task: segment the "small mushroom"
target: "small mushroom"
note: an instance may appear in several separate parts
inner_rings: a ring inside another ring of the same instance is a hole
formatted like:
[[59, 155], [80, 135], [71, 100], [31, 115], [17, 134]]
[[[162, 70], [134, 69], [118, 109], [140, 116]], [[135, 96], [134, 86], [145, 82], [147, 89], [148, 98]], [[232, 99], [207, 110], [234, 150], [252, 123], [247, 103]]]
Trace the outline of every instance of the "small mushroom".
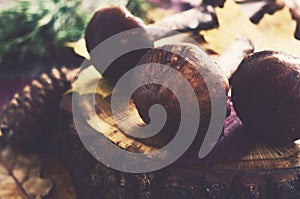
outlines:
[[290, 143], [300, 137], [300, 125], [299, 121], [300, 115], [300, 59], [296, 57], [283, 52], [275, 51], [261, 51], [253, 54], [244, 59], [237, 70], [231, 78], [232, 90], [232, 98], [234, 106], [238, 115], [253, 137], [259, 141], [273, 145], [281, 145]]
[[[96, 12], [90, 21], [86, 28], [85, 37], [87, 49], [90, 53], [98, 45], [105, 40], [121, 32], [138, 28], [143, 29], [146, 27], [142, 20], [137, 17], [134, 17], [126, 8], [119, 6], [111, 6], [100, 9]], [[135, 66], [138, 61], [148, 50], [147, 48], [145, 49], [140, 49], [132, 51], [122, 55], [111, 63], [107, 69], [102, 74], [105, 79], [113, 86], [114, 86], [120, 77], [130, 69]], [[148, 36], [145, 29], [145, 34], [136, 35], [136, 37], [139, 42], [144, 42], [148, 46], [153, 46], [153, 42]], [[126, 40], [125, 38], [117, 42], [119, 46], [108, 46], [114, 48], [119, 48], [126, 43], [131, 42]], [[97, 54], [94, 56], [102, 56]]]
[[[92, 18], [86, 28], [85, 37], [87, 49], [90, 53], [98, 45], [105, 40], [121, 32], [138, 28], [145, 29], [144, 34], [137, 35], [136, 40], [145, 44], [145, 46], [153, 46], [153, 41], [181, 32], [205, 30], [214, 28], [218, 26], [218, 21], [213, 7], [209, 5], [205, 5], [188, 10], [159, 20], [152, 24], [146, 26], [141, 19], [132, 15], [125, 7], [117, 6], [112, 6], [103, 8], [97, 11]], [[112, 63], [109, 66], [102, 74], [105, 79], [113, 86], [114, 86], [121, 76], [136, 65], [140, 58], [150, 49], [146, 48], [144, 49], [138, 49], [121, 56]], [[118, 48], [124, 44], [125, 40], [119, 41], [119, 46], [112, 46], [112, 48]], [[102, 55], [93, 55], [97, 57]]]

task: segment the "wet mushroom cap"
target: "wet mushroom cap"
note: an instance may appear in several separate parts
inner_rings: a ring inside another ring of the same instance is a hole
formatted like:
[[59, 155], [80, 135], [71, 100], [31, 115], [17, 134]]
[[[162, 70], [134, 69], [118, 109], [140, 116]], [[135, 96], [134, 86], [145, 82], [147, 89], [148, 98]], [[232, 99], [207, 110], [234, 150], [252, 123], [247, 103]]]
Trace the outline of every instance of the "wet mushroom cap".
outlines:
[[273, 145], [281, 145], [292, 142], [296, 139], [300, 138], [300, 124], [299, 120], [300, 116], [300, 59], [284, 52], [272, 51], [262, 51], [249, 56], [242, 61], [238, 69], [231, 78], [232, 88], [232, 98], [234, 106], [239, 117], [249, 130], [252, 136], [261, 141]]
[[[201, 141], [205, 135], [210, 120], [211, 112], [211, 99], [214, 98], [219, 100], [223, 99], [224, 100], [229, 88], [228, 80], [222, 70], [211, 61], [207, 59], [207, 55], [197, 46], [190, 44], [171, 44], [158, 48], [151, 49], [145, 56], [144, 55], [138, 64], [146, 64], [146, 68], [144, 72], [134, 77], [142, 81], [147, 80], [151, 82], [152, 79], [159, 78], [164, 78], [168, 85], [171, 84], [175, 84], [175, 90], [172, 90], [164, 86], [151, 83], [145, 85], [138, 88], [133, 95], [133, 99], [140, 115], [146, 123], [150, 123], [149, 111], [150, 107], [155, 104], [161, 104], [165, 109], [167, 113], [167, 121], [162, 131], [163, 136], [159, 138], [164, 144], [174, 136], [180, 123], [180, 109], [182, 105], [178, 100], [174, 93], [176, 90], [180, 90], [183, 86], [184, 82], [181, 82], [179, 76], [183, 76], [191, 86], [197, 98], [200, 111], [199, 136], [195, 140]], [[153, 64], [161, 64], [172, 68], [177, 71], [178, 78], [170, 77], [166, 75], [162, 75], [162, 77], [158, 77], [152, 74], [159, 72], [153, 69]], [[192, 103], [191, 94], [186, 91], [187, 104]], [[209, 85], [214, 85], [214, 89], [212, 89], [212, 93], [209, 92], [206, 81], [211, 81]], [[203, 75], [207, 78], [204, 80]]]
[[[146, 46], [153, 47], [153, 41], [149, 37], [147, 31], [146, 33], [145, 25], [141, 19], [132, 15], [125, 7], [117, 6], [111, 6], [100, 9], [96, 12], [88, 24], [85, 33], [85, 37], [87, 50], [91, 53], [95, 47], [104, 41], [111, 38], [116, 35], [125, 31], [131, 30], [139, 28], [139, 30], [128, 33], [124, 33], [122, 40], [118, 41], [114, 41], [113, 45], [107, 46], [107, 48], [118, 49], [126, 46], [129, 42], [133, 43], [138, 42]], [[137, 49], [121, 55], [116, 54], [115, 56], [116, 58], [102, 74], [107, 81], [113, 86], [114, 86], [121, 76], [129, 70], [134, 67], [139, 60], [149, 49], [147, 48], [143, 48], [141, 49]], [[135, 38], [135, 41], [129, 40], [128, 42], [127, 34], [134, 34]], [[100, 52], [95, 51], [95, 53], [90, 55], [91, 57], [96, 56], [97, 58], [101, 57]]]
[[86, 45], [89, 52], [90, 52], [100, 43], [112, 36], [124, 31], [137, 28], [143, 28], [146, 26], [141, 19], [132, 15], [126, 8], [119, 6], [112, 6], [106, 7], [101, 9], [96, 12], [88, 24], [85, 33]]

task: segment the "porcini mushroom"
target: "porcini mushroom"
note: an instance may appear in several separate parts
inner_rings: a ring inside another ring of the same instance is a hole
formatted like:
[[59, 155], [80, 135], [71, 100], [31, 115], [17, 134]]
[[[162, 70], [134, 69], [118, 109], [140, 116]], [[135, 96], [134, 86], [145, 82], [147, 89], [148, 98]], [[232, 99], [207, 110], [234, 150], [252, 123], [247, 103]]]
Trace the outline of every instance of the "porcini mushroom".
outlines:
[[276, 51], [261, 51], [253, 54], [243, 60], [238, 69], [231, 78], [232, 88], [232, 98], [236, 112], [253, 137], [260, 141], [274, 145], [281, 145], [292, 142], [296, 139], [300, 138], [300, 125], [299, 121], [300, 115], [300, 59], [287, 53]]

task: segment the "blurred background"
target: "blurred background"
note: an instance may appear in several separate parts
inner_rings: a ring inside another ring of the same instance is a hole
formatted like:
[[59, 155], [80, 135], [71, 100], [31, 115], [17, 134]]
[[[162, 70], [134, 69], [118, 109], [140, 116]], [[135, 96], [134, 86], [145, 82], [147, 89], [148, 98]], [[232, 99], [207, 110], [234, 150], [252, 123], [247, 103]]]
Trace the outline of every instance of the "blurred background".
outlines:
[[[76, 54], [73, 49], [77, 44], [71, 43], [82, 39], [85, 29], [85, 27], [95, 11], [104, 6], [115, 4], [126, 6], [134, 15], [140, 17], [147, 24], [152, 23], [163, 17], [195, 7], [200, 6], [203, 2], [213, 5], [218, 18], [219, 27], [209, 30], [196, 32], [202, 37], [203, 47], [211, 52], [220, 53], [235, 39], [242, 36], [248, 37], [254, 44], [256, 51], [269, 48], [286, 51], [300, 56], [299, 42], [293, 36], [295, 30], [296, 22], [292, 20], [291, 15], [287, 6], [281, 6], [278, 12], [272, 15], [266, 15], [262, 14], [262, 19], [256, 24], [250, 22], [249, 17], [249, 8], [253, 9], [253, 12], [262, 12], [258, 7], [264, 5], [263, 2], [278, 2], [276, 1], [266, 1], [262, 0], [258, 1], [244, 0], [228, 0], [223, 7], [224, 1], [196, 0], [116, 0], [113, 1], [105, 0], [96, 1], [90, 0], [0, 0], [0, 85], [0, 106], [11, 97], [11, 96], [19, 87], [27, 83], [30, 78], [38, 76], [41, 72], [47, 72], [52, 66], [74, 68], [79, 66], [82, 60], [82, 56]], [[259, 2], [254, 5], [248, 6], [249, 2]], [[220, 4], [222, 8], [216, 6]]]
[[95, 11], [99, 8], [111, 4], [120, 4], [126, 6], [136, 15], [146, 20], [149, 20], [147, 14], [153, 7], [149, 2], [141, 0], [119, 1], [102, 1], [85, 0], [83, 1], [77, 0], [2, 0], [0, 2], [0, 93], [0, 107], [11, 98], [13, 94], [29, 82], [33, 78], [44, 72], [48, 72], [51, 67], [55, 66], [59, 68], [63, 66], [70, 68], [78, 67], [82, 61], [82, 57], [76, 54], [72, 48], [68, 46], [68, 43], [77, 41], [84, 36], [85, 27]]
[[[250, 39], [257, 51], [269, 49], [285, 51], [300, 57], [300, 41], [294, 38], [297, 22], [299, 22], [294, 10], [284, 2], [293, 2], [293, 0], [280, 1], [264, 0], [229, 0], [225, 1], [220, 0], [112, 0], [8, 0], [0, 0], [0, 108], [9, 101], [15, 93], [19, 91], [33, 79], [44, 73], [48, 73], [53, 66], [60, 68], [64, 66], [70, 69], [78, 68], [87, 55], [83, 38], [86, 26], [93, 15], [100, 7], [111, 5], [125, 5], [132, 14], [140, 18], [147, 24], [151, 24], [165, 17], [207, 4], [210, 5], [218, 20], [216, 27], [191, 31], [186, 33], [197, 41], [209, 53], [212, 58], [222, 53], [231, 42], [240, 37], [246, 37]], [[0, 183], [0, 190], [8, 189], [4, 187]], [[5, 179], [6, 172], [5, 175], [0, 175], [0, 179]], [[170, 36], [169, 41], [176, 40]], [[61, 181], [61, 187], [66, 185]], [[189, 21], [189, 18], [182, 21]]]

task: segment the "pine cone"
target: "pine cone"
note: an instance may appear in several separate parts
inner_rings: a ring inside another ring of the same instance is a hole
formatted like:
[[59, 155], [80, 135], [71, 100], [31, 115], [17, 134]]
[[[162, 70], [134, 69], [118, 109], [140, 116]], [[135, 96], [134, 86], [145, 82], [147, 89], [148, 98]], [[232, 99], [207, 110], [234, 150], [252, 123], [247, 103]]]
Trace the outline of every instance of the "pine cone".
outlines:
[[[10, 142], [11, 146], [15, 149], [20, 149], [23, 151], [45, 148], [51, 139], [55, 137], [55, 129], [57, 126], [58, 115], [60, 111], [59, 102], [64, 92], [70, 88], [70, 81], [66, 78], [67, 69], [63, 68], [60, 70], [53, 68], [49, 74], [42, 74], [39, 78], [35, 79], [20, 92], [15, 94], [9, 103], [6, 104], [3, 108], [2, 114], [0, 117], [0, 124], [6, 128], [10, 128], [13, 132]], [[8, 138], [3, 137], [4, 141]]]

